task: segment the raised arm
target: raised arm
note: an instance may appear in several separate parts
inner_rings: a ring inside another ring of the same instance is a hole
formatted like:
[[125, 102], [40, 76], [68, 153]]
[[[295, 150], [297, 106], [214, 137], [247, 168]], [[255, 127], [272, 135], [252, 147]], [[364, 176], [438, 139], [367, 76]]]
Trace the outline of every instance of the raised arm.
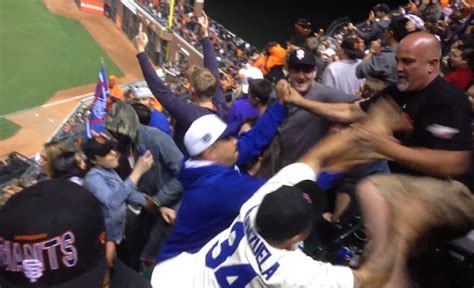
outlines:
[[153, 94], [170, 114], [179, 121], [188, 115], [188, 110], [193, 108], [193, 104], [182, 101], [166, 86], [156, 73], [145, 52], [145, 48], [148, 43], [147, 35], [142, 30], [142, 26], [140, 23], [139, 31], [134, 40], [134, 44], [138, 53], [137, 57], [145, 79], [149, 87]]
[[215, 92], [212, 98], [220, 103], [225, 105], [225, 98], [223, 89], [221, 85], [220, 78], [219, 68], [217, 60], [215, 54], [213, 44], [209, 37], [209, 21], [207, 16], [203, 10], [203, 15], [197, 19], [201, 27], [201, 35], [202, 37], [201, 42], [203, 49], [203, 55], [204, 67], [210, 70], [216, 79], [217, 83]]
[[289, 88], [286, 88], [287, 91], [284, 96], [285, 102], [291, 104], [307, 111], [325, 118], [335, 122], [346, 123], [350, 123], [358, 121], [364, 118], [365, 114], [357, 102], [353, 103], [326, 103], [313, 100], [307, 99], [303, 97], [294, 89], [290, 87], [286, 80], [278, 81]]
[[237, 165], [244, 165], [259, 156], [268, 145], [269, 145], [276, 134], [279, 126], [285, 118], [287, 114], [288, 108], [279, 102], [274, 103], [257, 122], [255, 126], [247, 133], [238, 138], [238, 143], [239, 157]]
[[104, 205], [111, 209], [119, 209], [127, 199], [144, 206], [147, 203], [143, 195], [136, 190], [136, 186], [142, 175], [148, 171], [153, 164], [153, 157], [149, 151], [146, 151], [138, 160], [135, 167], [128, 178], [116, 187], [112, 187], [104, 180], [103, 176], [96, 173], [90, 175], [88, 174], [84, 182], [84, 186], [90, 190], [99, 200]]
[[439, 149], [431, 149], [419, 147], [410, 147], [404, 146], [389, 136], [383, 133], [379, 133], [375, 132], [370, 129], [359, 128], [357, 131], [359, 137], [364, 140], [377, 152], [383, 155], [415, 170], [432, 175], [445, 177], [461, 175], [467, 171], [470, 163], [470, 151], [451, 151]]
[[[95, 195], [102, 204], [110, 209], [116, 210], [120, 208], [128, 198], [131, 193], [136, 190], [136, 185], [129, 179], [127, 179], [118, 186], [115, 189], [108, 185], [101, 175], [97, 174], [94, 174], [87, 177], [84, 182], [84, 186]], [[143, 199], [142, 205], [146, 204], [145, 198], [142, 195]]]

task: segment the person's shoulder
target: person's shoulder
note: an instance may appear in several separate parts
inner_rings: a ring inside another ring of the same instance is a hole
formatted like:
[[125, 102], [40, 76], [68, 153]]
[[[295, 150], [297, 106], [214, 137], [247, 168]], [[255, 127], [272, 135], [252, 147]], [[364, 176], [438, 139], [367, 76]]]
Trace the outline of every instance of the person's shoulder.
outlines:
[[147, 125], [140, 124], [139, 127], [139, 135], [142, 135], [147, 137], [148, 138], [154, 139], [156, 137], [166, 137], [165, 135], [170, 136], [156, 127], [147, 126]]
[[358, 97], [354, 95], [351, 95], [332, 87], [317, 82], [308, 93], [308, 97], [305, 96], [305, 98], [316, 100], [325, 99], [330, 102], [338, 102], [342, 101], [347, 102], [351, 102], [355, 101]]
[[98, 168], [94, 166], [94, 167], [91, 168], [87, 173], [84, 180], [88, 179], [94, 176], [103, 174], [103, 173], [102, 169], [98, 169]]
[[154, 108], [152, 110], [152, 115], [156, 116], [157, 117], [164, 117], [166, 118], [165, 114]]
[[431, 95], [430, 100], [437, 103], [453, 104], [457, 104], [468, 103], [468, 98], [465, 94], [460, 88], [443, 78], [439, 77], [434, 80], [435, 82], [429, 88], [427, 92]]
[[238, 105], [242, 103], [248, 102], [248, 96], [249, 95], [245, 94], [243, 95], [242, 95], [238, 97], [233, 100], [233, 104], [231, 105]]
[[327, 65], [325, 70], [324, 71], [328, 70], [328, 69], [330, 70], [335, 68], [333, 67], [336, 67], [340, 61], [335, 61], [333, 62], [332, 62], [328, 64]]
[[310, 96], [311, 97], [317, 97], [317, 96], [326, 94], [331, 93], [343, 93], [338, 90], [334, 88], [323, 84], [319, 82], [314, 82], [314, 84], [310, 90], [309, 90], [305, 96], [305, 98], [307, 98], [306, 95]]
[[298, 183], [304, 180], [311, 180], [315, 181], [316, 175], [315, 171], [308, 165], [300, 162], [295, 163], [291, 164], [284, 167], [276, 174], [271, 178], [272, 182], [275, 181], [287, 181], [287, 180], [291, 182], [296, 181], [294, 184]]

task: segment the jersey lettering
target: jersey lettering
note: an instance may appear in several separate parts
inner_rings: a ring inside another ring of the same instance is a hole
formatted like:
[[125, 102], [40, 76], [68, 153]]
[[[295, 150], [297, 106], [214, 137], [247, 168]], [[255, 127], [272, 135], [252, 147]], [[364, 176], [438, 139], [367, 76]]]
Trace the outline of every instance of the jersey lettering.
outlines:
[[[236, 222], [231, 229], [230, 238], [220, 244], [218, 240], [211, 248], [206, 255], [206, 266], [212, 269], [214, 269], [221, 265], [225, 260], [235, 252], [238, 247], [240, 242], [245, 234], [244, 231], [244, 226], [242, 222]], [[214, 272], [217, 281], [220, 287], [232, 288], [235, 287], [243, 287], [249, 283], [256, 275], [256, 273], [253, 269], [250, 264], [238, 264], [221, 267]]]
[[260, 246], [257, 251], [258, 251], [256, 255], [256, 259], [259, 266], [259, 269], [262, 270], [262, 265], [271, 255], [266, 246], [262, 242]]
[[262, 272], [262, 276], [264, 276], [266, 280], [269, 280], [278, 269], [280, 265], [278, 262], [275, 262], [271, 267], [266, 270]]
[[236, 265], [224, 266], [218, 269], [215, 273], [215, 275], [220, 287], [225, 288], [232, 288], [245, 287], [257, 274], [253, 269], [250, 264], [238, 264]]
[[250, 218], [250, 212], [258, 206], [255, 206], [248, 211], [245, 217], [245, 230], [247, 238], [248, 244], [252, 251], [255, 256], [258, 266], [259, 270], [266, 280], [269, 280], [278, 269], [280, 266], [278, 262], [270, 262], [268, 261], [272, 255], [271, 253], [260, 238], [253, 227]]
[[232, 226], [231, 233], [231, 237], [225, 241], [221, 243], [219, 253], [214, 252], [218, 245], [218, 241], [214, 244], [206, 255], [206, 266], [213, 269], [220, 265], [231, 255], [235, 252], [238, 246], [244, 235], [244, 228], [242, 222], [237, 222]]

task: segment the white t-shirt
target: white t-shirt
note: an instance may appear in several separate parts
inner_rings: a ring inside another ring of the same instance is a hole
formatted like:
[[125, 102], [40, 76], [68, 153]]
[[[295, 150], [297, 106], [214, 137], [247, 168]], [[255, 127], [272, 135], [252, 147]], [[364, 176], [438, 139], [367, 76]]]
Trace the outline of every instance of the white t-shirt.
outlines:
[[316, 180], [316, 175], [310, 166], [302, 163], [295, 163], [284, 168], [259, 189], [249, 200], [242, 205], [239, 215], [229, 228], [217, 235], [195, 254], [183, 253], [156, 266], [153, 272], [151, 281], [152, 287], [315, 287], [353, 287], [353, 274], [349, 267], [335, 266], [314, 260], [303, 253], [296, 244], [293, 250], [280, 249], [270, 246], [256, 231], [254, 222], [259, 206], [265, 195], [284, 185], [292, 186], [304, 180]]

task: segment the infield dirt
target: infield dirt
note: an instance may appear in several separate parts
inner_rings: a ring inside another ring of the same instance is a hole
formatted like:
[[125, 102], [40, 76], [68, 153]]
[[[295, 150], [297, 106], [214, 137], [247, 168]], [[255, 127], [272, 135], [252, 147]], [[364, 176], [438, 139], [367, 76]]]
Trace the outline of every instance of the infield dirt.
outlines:
[[[94, 91], [96, 83], [91, 84], [59, 91], [53, 95], [45, 105], [11, 114], [6, 118], [22, 127], [14, 136], [0, 142], [0, 159], [5, 158], [10, 152], [17, 151], [26, 156], [30, 156], [39, 151], [41, 147], [52, 135], [81, 99], [78, 95], [88, 95]], [[111, 20], [104, 16], [90, 14], [80, 11], [73, 0], [62, 1], [52, 0], [43, 0], [44, 3], [53, 14], [73, 19], [79, 21], [93, 37], [102, 48], [122, 71], [124, 76], [118, 79], [119, 84], [125, 83], [143, 78], [138, 62], [135, 56], [135, 50], [132, 43], [123, 32], [116, 28], [114, 24]], [[99, 73], [93, 71], [90, 73]]]

